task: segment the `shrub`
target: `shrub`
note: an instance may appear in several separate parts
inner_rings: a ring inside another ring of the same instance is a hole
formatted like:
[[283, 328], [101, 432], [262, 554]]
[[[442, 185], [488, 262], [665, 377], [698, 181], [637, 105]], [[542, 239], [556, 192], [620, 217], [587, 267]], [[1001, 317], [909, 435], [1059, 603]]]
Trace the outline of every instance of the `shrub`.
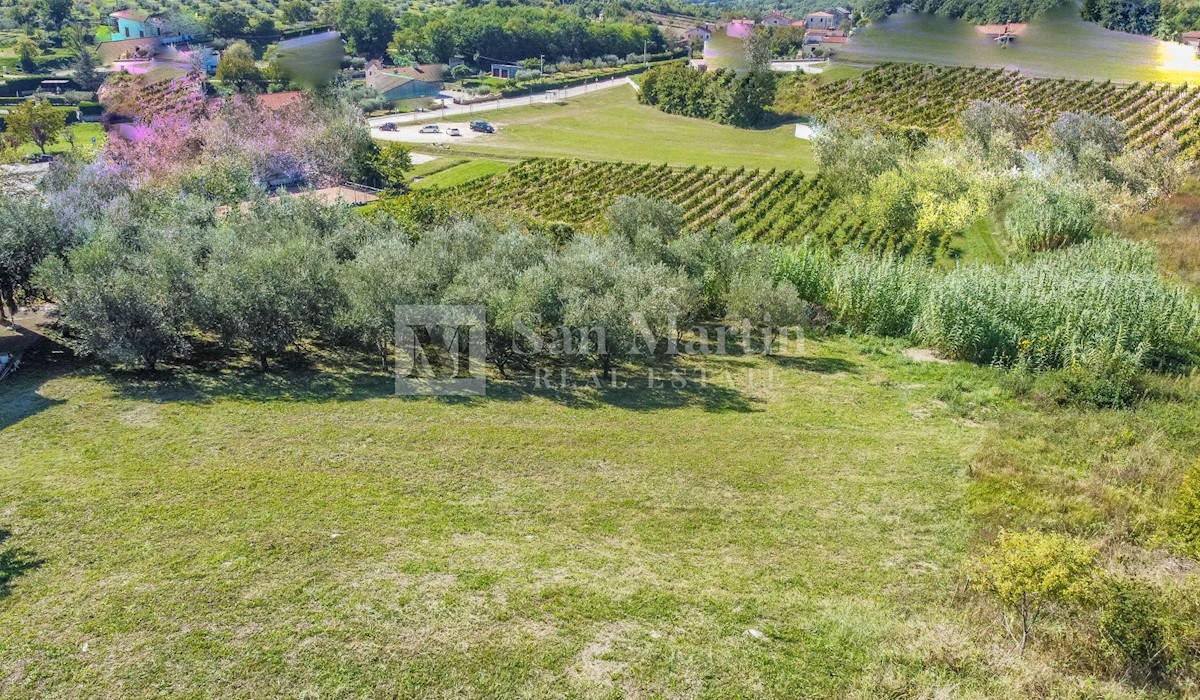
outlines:
[[854, 331], [887, 336], [905, 336], [911, 332], [915, 318], [926, 296], [930, 272], [926, 266], [890, 256], [878, 257], [853, 253], [839, 258], [833, 267], [828, 294], [824, 304], [838, 321]]
[[1002, 532], [992, 549], [975, 562], [975, 582], [979, 588], [993, 595], [1003, 610], [1003, 622], [1006, 630], [1016, 643], [1019, 650], [1023, 650], [1037, 624], [1053, 606], [1076, 606], [1089, 600], [1094, 590], [1096, 549], [1085, 541], [1068, 536], [1030, 531], [1024, 533]]
[[1173, 535], [1180, 552], [1200, 561], [1200, 460], [1185, 476], [1176, 499], [1173, 521]]
[[799, 322], [804, 313], [804, 306], [794, 286], [786, 280], [774, 281], [767, 275], [757, 270], [737, 272], [731, 280], [728, 292], [727, 317], [733, 320], [747, 319], [754, 324], [761, 323], [781, 325], [791, 325]]
[[1147, 584], [1131, 579], [1119, 579], [1111, 582], [1106, 593], [1106, 599], [1098, 621], [1099, 629], [1105, 645], [1117, 652], [1137, 670], [1153, 677], [1161, 677], [1170, 660], [1167, 642], [1168, 631], [1163, 619], [1163, 603], [1156, 591]]
[[1043, 251], [1080, 243], [1088, 238], [1096, 225], [1096, 213], [1094, 204], [1084, 192], [1068, 186], [1055, 185], [1038, 180], [1026, 180], [1016, 189], [1013, 204], [1006, 213], [1005, 226], [1015, 246], [1023, 252]]
[[1061, 252], [1045, 253], [1025, 262], [1007, 266], [963, 266], [934, 282], [916, 323], [915, 337], [954, 358], [981, 363], [1020, 364], [1035, 370], [1069, 367], [1100, 367], [1108, 363], [1124, 372], [1135, 358], [1149, 366], [1162, 367], [1190, 362], [1200, 340], [1200, 304], [1189, 291], [1167, 285], [1156, 273], [1153, 253], [1147, 247], [1114, 239], [1090, 242]]
[[775, 276], [790, 281], [801, 299], [824, 306], [838, 323], [854, 331], [889, 336], [905, 336], [911, 331], [915, 317], [925, 299], [932, 272], [927, 266], [890, 256], [877, 256], [851, 252], [834, 259], [827, 251], [807, 242], [804, 246], [781, 253], [775, 263]]

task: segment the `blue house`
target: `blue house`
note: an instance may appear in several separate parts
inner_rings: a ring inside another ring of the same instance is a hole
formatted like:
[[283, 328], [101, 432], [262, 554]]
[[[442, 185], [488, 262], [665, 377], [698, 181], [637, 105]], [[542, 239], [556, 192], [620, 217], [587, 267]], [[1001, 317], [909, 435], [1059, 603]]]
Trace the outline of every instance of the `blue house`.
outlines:
[[160, 36], [163, 34], [163, 21], [159, 18], [136, 10], [126, 9], [114, 12], [109, 15], [116, 39], [144, 38]]

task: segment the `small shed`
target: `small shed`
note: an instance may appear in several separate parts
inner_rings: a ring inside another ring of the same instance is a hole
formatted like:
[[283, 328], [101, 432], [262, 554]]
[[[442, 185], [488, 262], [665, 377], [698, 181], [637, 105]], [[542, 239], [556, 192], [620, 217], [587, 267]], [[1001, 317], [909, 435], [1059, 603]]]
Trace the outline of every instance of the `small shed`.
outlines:
[[51, 79], [49, 80], [43, 80], [40, 84], [40, 89], [47, 92], [53, 92], [56, 94], [61, 94], [64, 89], [70, 89], [71, 81], [64, 79]]
[[491, 76], [497, 78], [511, 80], [515, 80], [518, 72], [524, 69], [520, 66], [511, 64], [491, 64]]

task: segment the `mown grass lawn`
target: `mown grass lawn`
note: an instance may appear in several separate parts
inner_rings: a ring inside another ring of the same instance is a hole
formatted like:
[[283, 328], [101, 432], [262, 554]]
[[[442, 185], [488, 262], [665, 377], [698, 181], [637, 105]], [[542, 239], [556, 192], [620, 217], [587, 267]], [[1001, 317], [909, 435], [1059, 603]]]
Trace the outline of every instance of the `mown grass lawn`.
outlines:
[[413, 184], [413, 189], [421, 189], [439, 187], [445, 188], [457, 186], [479, 178], [501, 173], [511, 167], [511, 163], [486, 159], [462, 162], [429, 174]]
[[[66, 128], [73, 133], [75, 141], [75, 148], [87, 151], [93, 150], [103, 145], [107, 137], [101, 125], [97, 123], [75, 123]], [[55, 142], [47, 144], [46, 153], [51, 154], [66, 153], [72, 151], [72, 145], [67, 141], [65, 131]], [[31, 142], [27, 142], [18, 146], [17, 150], [20, 155], [32, 155], [41, 153], [41, 149], [35, 144]]]
[[705, 360], [710, 387], [552, 391], [494, 381], [483, 399], [394, 398], [386, 377], [331, 367], [266, 375], [230, 370], [152, 378], [81, 369], [57, 373], [32, 367], [0, 388], [0, 628], [0, 695], [6, 698], [255, 697], [561, 697], [565, 696], [838, 697], [883, 661], [881, 647], [909, 617], [940, 618], [966, 545], [965, 470], [980, 428], [951, 416], [934, 397], [948, 378], [990, 371], [922, 362], [841, 339], [808, 343], [806, 354], [775, 359], [728, 357]]
[[545, 104], [501, 110], [486, 115], [499, 131], [492, 137], [480, 138], [452, 148], [452, 152], [519, 157], [568, 157], [597, 160], [662, 163], [703, 166], [794, 169], [815, 171], [815, 163], [809, 142], [795, 137], [794, 126], [789, 124], [762, 130], [740, 129], [703, 120], [666, 114], [652, 107], [638, 103], [633, 88], [622, 86], [571, 99], [562, 104]]

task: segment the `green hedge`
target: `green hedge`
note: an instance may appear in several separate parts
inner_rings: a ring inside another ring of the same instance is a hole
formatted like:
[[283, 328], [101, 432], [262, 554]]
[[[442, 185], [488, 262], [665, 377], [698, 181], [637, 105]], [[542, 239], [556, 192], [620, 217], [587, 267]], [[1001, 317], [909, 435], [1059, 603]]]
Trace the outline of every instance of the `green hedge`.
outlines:
[[596, 70], [588, 75], [561, 79], [547, 78], [522, 83], [518, 86], [504, 88], [499, 91], [503, 97], [513, 97], [526, 95], [532, 92], [541, 92], [578, 86], [596, 81], [640, 74], [651, 68], [670, 64], [684, 60], [677, 58], [653, 63]]
[[[42, 81], [46, 80], [61, 79], [61, 77], [50, 74], [42, 74], [30, 76], [7, 78], [0, 85], [0, 97], [16, 97], [20, 95], [24, 95], [38, 88]], [[78, 88], [72, 84], [67, 89], [74, 90]]]

